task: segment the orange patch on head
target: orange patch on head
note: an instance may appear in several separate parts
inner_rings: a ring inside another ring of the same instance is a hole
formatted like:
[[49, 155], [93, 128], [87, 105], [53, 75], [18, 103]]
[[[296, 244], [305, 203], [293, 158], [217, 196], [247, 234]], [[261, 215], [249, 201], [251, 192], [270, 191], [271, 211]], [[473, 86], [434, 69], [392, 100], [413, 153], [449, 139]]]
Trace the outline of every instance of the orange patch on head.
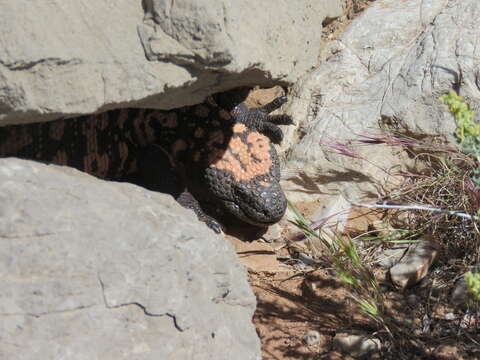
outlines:
[[240, 156], [244, 156], [248, 154], [248, 145], [243, 142], [240, 137], [233, 137], [229, 143], [228, 148], [233, 154], [236, 154]]
[[247, 129], [245, 125], [240, 123], [238, 123], [233, 126], [233, 132], [236, 133], [244, 133]]
[[247, 138], [247, 142], [251, 147], [252, 154], [254, 154], [257, 158], [262, 159], [270, 159], [270, 155], [269, 151], [271, 146], [269, 139], [265, 136], [257, 132], [251, 132]]
[[270, 187], [272, 184], [265, 181], [260, 181], [259, 184], [260, 185], [264, 187]]
[[220, 170], [224, 170], [232, 173], [235, 178], [240, 181], [246, 181], [250, 180], [256, 176], [268, 174], [271, 170], [272, 162], [270, 155], [270, 144], [268, 138], [256, 132], [249, 134], [246, 145], [239, 137], [233, 137], [230, 142], [227, 150], [223, 156], [218, 161], [213, 163], [211, 166]]

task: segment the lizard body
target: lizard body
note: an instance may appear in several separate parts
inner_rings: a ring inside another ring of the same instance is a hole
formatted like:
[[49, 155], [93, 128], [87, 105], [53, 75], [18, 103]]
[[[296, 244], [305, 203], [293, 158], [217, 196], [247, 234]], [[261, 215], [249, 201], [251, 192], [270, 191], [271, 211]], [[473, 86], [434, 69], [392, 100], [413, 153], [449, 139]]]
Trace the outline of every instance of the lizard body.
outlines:
[[[0, 127], [0, 157], [11, 156], [70, 166], [104, 179], [117, 180], [141, 179], [149, 188], [171, 193], [182, 205], [193, 209], [201, 219], [217, 232], [220, 228], [218, 223], [202, 211], [197, 201], [209, 201], [242, 221], [259, 226], [267, 226], [280, 220], [286, 210], [286, 200], [280, 185], [280, 164], [273, 142], [280, 142], [283, 135], [277, 124], [290, 124], [292, 120], [288, 115], [268, 115], [287, 100], [282, 97], [260, 108], [248, 109], [243, 103], [228, 111], [219, 107], [211, 97], [201, 104], [168, 111], [145, 109], [120, 109], [97, 114], [24, 125], [12, 125]], [[165, 178], [170, 176], [169, 167], [181, 173], [180, 177], [169, 184], [169, 189], [164, 191]]]

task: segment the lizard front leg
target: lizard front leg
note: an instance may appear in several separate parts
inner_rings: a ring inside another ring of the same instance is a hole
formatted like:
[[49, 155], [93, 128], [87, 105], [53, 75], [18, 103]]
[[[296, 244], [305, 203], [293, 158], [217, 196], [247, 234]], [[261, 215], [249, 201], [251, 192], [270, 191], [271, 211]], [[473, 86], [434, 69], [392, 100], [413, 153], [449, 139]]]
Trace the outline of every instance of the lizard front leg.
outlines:
[[188, 190], [186, 184], [185, 176], [181, 166], [177, 164], [167, 151], [160, 146], [156, 145], [148, 145], [142, 152], [139, 163], [140, 184], [150, 190], [170, 194], [182, 207], [193, 210], [199, 220], [203, 222], [216, 233], [222, 233], [222, 226], [212, 217], [205, 213], [198, 201]]

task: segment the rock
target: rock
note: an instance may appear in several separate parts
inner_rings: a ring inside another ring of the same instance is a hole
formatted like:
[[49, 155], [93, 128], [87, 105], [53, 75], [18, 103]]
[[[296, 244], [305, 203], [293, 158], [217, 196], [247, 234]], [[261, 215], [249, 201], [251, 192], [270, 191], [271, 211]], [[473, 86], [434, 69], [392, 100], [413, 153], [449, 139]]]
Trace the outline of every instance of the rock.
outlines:
[[346, 333], [337, 333], [333, 340], [333, 344], [334, 348], [341, 352], [346, 353], [354, 357], [359, 357], [367, 354], [373, 352], [379, 351], [381, 347], [381, 343], [379, 339], [375, 338], [370, 338], [366, 335], [357, 335]]
[[342, 13], [342, 2], [338, 0], [315, 1], [309, 0], [301, 3], [251, 0], [240, 2], [199, 0], [201, 1], [178, 0], [174, 2], [159, 0], [113, 2], [109, 1], [77, 1], [47, 2], [40, 0], [20, 0], [12, 2], [3, 2], [0, 6], [0, 29], [3, 35], [0, 47], [0, 119], [4, 124], [22, 122], [43, 121], [66, 115], [83, 114], [120, 107], [149, 107], [168, 109], [201, 102], [207, 95], [240, 86], [269, 85], [273, 83], [292, 84], [304, 73], [317, 63], [323, 19], [339, 17]]
[[283, 229], [279, 223], [269, 226], [268, 231], [263, 234], [261, 238], [266, 241], [266, 242], [271, 243], [281, 238]]
[[319, 344], [320, 342], [320, 333], [317, 331], [313, 330], [309, 330], [303, 337], [303, 341], [309, 346], [314, 346]]
[[251, 320], [257, 302], [247, 282], [245, 272], [239, 264], [231, 245], [195, 219], [192, 212], [182, 208], [169, 196], [148, 191], [130, 184], [103, 181], [73, 169], [15, 159], [0, 159], [0, 309], [1, 359], [193, 359], [260, 359], [260, 343]]
[[274, 86], [274, 87], [266, 89], [261, 88], [257, 87], [250, 91], [246, 99], [245, 98], [245, 103], [249, 108], [253, 108], [262, 106], [267, 104], [274, 100], [275, 98], [286, 95], [284, 89], [280, 86]]
[[272, 273], [288, 271], [291, 269], [278, 261], [276, 253], [271, 244], [257, 241], [248, 242], [237, 239], [233, 237], [229, 237], [230, 242], [234, 245], [240, 263], [250, 272], [263, 272]]
[[438, 253], [438, 247], [432, 240], [424, 239], [419, 241], [416, 245], [410, 247], [408, 251], [401, 261], [395, 265], [390, 270], [390, 278], [395, 285], [403, 288], [415, 284], [424, 278], [427, 274], [430, 266], [435, 259]]
[[[480, 109], [478, 90], [478, 64], [474, 59], [478, 58], [480, 49], [475, 45], [480, 35], [480, 28], [475, 20], [480, 16], [480, 2], [473, 0], [458, 1], [416, 0], [406, 1], [386, 0], [375, 2], [350, 24], [339, 39], [328, 44], [321, 54], [322, 61], [319, 67], [305, 75], [290, 92], [292, 100], [287, 110], [297, 121], [301, 130], [286, 129], [284, 149], [298, 142], [288, 153], [282, 184], [290, 201], [318, 201], [328, 204], [333, 213], [348, 209], [350, 202], [370, 201], [377, 198], [379, 185], [388, 180], [393, 186], [400, 180], [392, 174], [410, 167], [411, 161], [400, 148], [386, 144], [370, 145], [350, 141], [367, 136], [384, 136], [378, 125], [390, 125], [413, 136], [440, 135], [451, 140], [455, 127], [455, 120], [438, 101], [439, 95], [454, 89], [464, 96], [474, 109]], [[340, 153], [345, 143], [351, 157]]]
[[450, 312], [448, 313], [446, 313], [443, 318], [448, 321], [452, 321], [457, 319], [457, 317], [454, 313]]
[[296, 258], [303, 264], [308, 267], [315, 267], [317, 264], [318, 266], [318, 261], [314, 261], [316, 260], [311, 256], [305, 253], [301, 252], [296, 252], [295, 257]]
[[402, 258], [407, 250], [409, 246], [408, 244], [398, 244], [388, 249], [384, 250], [377, 261], [380, 266], [384, 268], [389, 268], [393, 266], [399, 262]]

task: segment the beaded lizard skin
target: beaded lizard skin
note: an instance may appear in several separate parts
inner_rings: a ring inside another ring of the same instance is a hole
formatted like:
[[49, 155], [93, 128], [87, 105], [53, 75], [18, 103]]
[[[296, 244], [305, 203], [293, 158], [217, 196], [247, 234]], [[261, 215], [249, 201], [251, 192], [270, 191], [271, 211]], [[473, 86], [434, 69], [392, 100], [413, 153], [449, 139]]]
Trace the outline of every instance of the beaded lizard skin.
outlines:
[[262, 107], [249, 109], [242, 103], [228, 111], [221, 107], [210, 97], [202, 104], [169, 111], [145, 109], [120, 109], [97, 114], [48, 122], [0, 127], [0, 157], [11, 156], [70, 166], [104, 179], [133, 181], [151, 189], [172, 194], [180, 204], [195, 211], [198, 217], [216, 232], [220, 232], [221, 226], [214, 218], [204, 212], [201, 205], [206, 202], [242, 221], [258, 226], [267, 226], [280, 220], [286, 211], [286, 198], [280, 186], [280, 163], [273, 143], [279, 143], [284, 135], [277, 124], [292, 124], [292, 119], [287, 115], [268, 115], [287, 100], [282, 96]]

